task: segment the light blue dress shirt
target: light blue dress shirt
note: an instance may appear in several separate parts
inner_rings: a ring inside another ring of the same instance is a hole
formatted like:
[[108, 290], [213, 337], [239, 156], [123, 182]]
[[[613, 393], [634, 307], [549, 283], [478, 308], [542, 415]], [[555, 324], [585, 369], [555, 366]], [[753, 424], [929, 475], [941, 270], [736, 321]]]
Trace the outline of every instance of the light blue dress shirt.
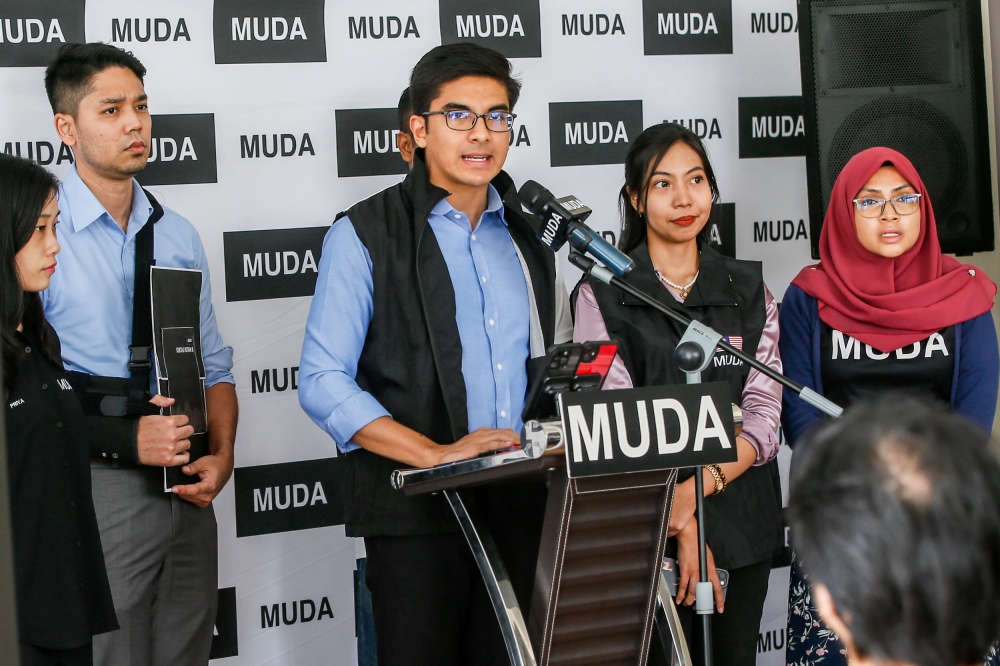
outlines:
[[[61, 248], [49, 288], [40, 293], [46, 317], [59, 336], [66, 369], [101, 376], [128, 377], [129, 346], [131, 342], [135, 259], [135, 235], [147, 223], [153, 207], [137, 182], [133, 179], [133, 207], [125, 233], [80, 178], [74, 165], [58, 188], [59, 217], [58, 238]], [[155, 224], [154, 257], [158, 266], [203, 270], [200, 308], [202, 347], [206, 372], [206, 388], [221, 382], [235, 383], [232, 373], [233, 349], [224, 344], [218, 329], [211, 300], [211, 284], [207, 259], [199, 236], [192, 223], [164, 206], [164, 216]], [[151, 392], [156, 393], [155, 377], [151, 377]]]
[[[431, 212], [427, 220], [443, 253], [455, 292], [456, 319], [463, 350], [462, 370], [466, 388], [469, 432], [482, 427], [519, 429], [527, 385], [526, 361], [529, 355], [529, 298], [523, 270], [507, 228], [500, 195], [490, 185], [487, 208], [474, 231], [467, 217], [442, 199]], [[372, 395], [362, 390], [354, 380], [373, 311], [372, 259], [346, 216], [334, 224], [325, 238], [315, 293], [307, 323], [299, 372], [299, 400], [305, 412], [346, 452], [359, 447], [351, 440], [356, 432], [377, 418], [390, 415]]]

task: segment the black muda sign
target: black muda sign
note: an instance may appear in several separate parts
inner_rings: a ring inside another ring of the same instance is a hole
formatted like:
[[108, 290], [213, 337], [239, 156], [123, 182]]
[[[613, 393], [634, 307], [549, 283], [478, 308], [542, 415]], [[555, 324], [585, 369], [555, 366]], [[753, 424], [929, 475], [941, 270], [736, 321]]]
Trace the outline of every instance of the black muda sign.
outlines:
[[565, 393], [558, 396], [566, 453], [568, 476], [575, 477], [640, 472], [734, 462], [738, 459], [729, 385], [723, 381], [702, 384], [678, 385], [611, 391], [588, 391]]

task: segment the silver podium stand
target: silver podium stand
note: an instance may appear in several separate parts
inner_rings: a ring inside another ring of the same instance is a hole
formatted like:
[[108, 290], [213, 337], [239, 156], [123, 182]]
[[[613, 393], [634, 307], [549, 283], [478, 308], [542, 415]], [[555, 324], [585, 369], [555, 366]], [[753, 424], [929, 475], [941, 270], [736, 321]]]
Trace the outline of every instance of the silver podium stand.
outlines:
[[[409, 495], [441, 492], [454, 513], [478, 565], [494, 607], [513, 666], [554, 666], [562, 664], [631, 664], [645, 666], [652, 640], [662, 640], [674, 663], [689, 666], [690, 659], [674, 606], [662, 577], [661, 570], [677, 469], [574, 479], [567, 476], [562, 445], [542, 446], [535, 449], [459, 462], [423, 470], [400, 470], [393, 474], [393, 486]], [[529, 617], [519, 605], [493, 537], [463, 496], [466, 490], [481, 485], [536, 479], [548, 481], [549, 490]]]

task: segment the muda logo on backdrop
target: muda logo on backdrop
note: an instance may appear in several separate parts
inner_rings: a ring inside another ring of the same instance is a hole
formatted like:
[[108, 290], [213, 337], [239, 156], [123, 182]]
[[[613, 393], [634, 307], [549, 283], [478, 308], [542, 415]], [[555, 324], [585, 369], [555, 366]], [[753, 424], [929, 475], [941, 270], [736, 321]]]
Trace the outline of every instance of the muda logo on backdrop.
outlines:
[[0, 138], [3, 153], [25, 158], [43, 166], [54, 165], [58, 166], [64, 162], [74, 163], [75, 159], [71, 149], [59, 140], [58, 146], [54, 146], [52, 142], [43, 140], [33, 141], [7, 140]]
[[326, 62], [325, 23], [324, 18], [325, 0], [215, 0], [213, 15], [215, 58], [216, 64], [251, 63]]
[[706, 224], [705, 233], [708, 243], [721, 254], [728, 257], [736, 258], [735, 203], [714, 203], [709, 219]]
[[800, 156], [805, 155], [805, 133], [803, 109], [803, 98], [799, 95], [785, 97], [739, 97], [738, 102], [739, 146], [739, 158], [745, 158]]
[[722, 133], [720, 124], [718, 118], [709, 118], [665, 119], [663, 123], [673, 123], [681, 125], [691, 131], [702, 139], [707, 139], [722, 138]]
[[310, 136], [307, 132], [300, 135], [286, 133], [275, 133], [269, 134], [265, 133], [240, 136], [240, 159], [247, 159], [264, 157], [271, 158], [278, 156], [284, 157], [303, 156], [307, 154], [315, 156], [315, 149]]
[[621, 34], [625, 35], [624, 23], [620, 14], [611, 14], [595, 13], [581, 14], [561, 14], [561, 35], [566, 36], [596, 36]]
[[169, 114], [152, 116], [152, 128], [150, 149], [146, 168], [135, 177], [143, 186], [204, 183], [217, 183], [217, 169], [214, 113], [196, 114]]
[[631, 142], [643, 130], [642, 100], [623, 101], [577, 102], [549, 103], [550, 161], [551, 166], [561, 166], [623, 163]]
[[314, 460], [236, 468], [233, 475], [235, 496], [236, 531], [237, 538], [344, 524], [340, 488], [339, 457]]
[[314, 292], [323, 241], [329, 226], [301, 228], [229, 232], [223, 232], [227, 302], [306, 296], [311, 296]]
[[808, 226], [803, 217], [799, 217], [797, 221], [790, 219], [753, 220], [753, 243], [769, 242], [790, 241], [803, 239], [809, 241]]
[[644, 55], [721, 54], [733, 54], [732, 25], [732, 0], [643, 0]]
[[0, 5], [0, 66], [27, 67], [43, 67], [47, 65], [59, 47], [66, 43], [85, 43], [85, 0], [4, 0]]
[[133, 18], [113, 18], [111, 22], [111, 43], [150, 42], [184, 41], [190, 42], [191, 38], [186, 19], [181, 17], [174, 21], [168, 18], [157, 17]]
[[751, 33], [757, 33], [761, 34], [768, 33], [772, 34], [785, 33], [798, 33], [798, 19], [797, 15], [787, 12], [751, 12]]
[[411, 15], [405, 16], [384, 15], [370, 16], [348, 16], [348, 39], [397, 39], [420, 38], [421, 36], [415, 17]]
[[398, 112], [396, 108], [335, 110], [337, 147], [338, 177], [402, 174], [408, 173], [408, 166], [402, 159], [396, 144], [396, 136], [399, 132]]
[[302, 599], [262, 605], [260, 609], [261, 629], [291, 625], [334, 618], [331, 604], [328, 596], [323, 596], [317, 599]]
[[508, 0], [501, 4], [488, 0], [439, 0], [441, 43], [446, 44], [470, 42], [494, 49], [509, 58], [532, 57], [542, 57], [539, 0]]
[[272, 389], [276, 392], [283, 392], [287, 390], [297, 391], [299, 366], [287, 366], [282, 368], [265, 368], [261, 370], [251, 370], [250, 377], [251, 393], [270, 393]]

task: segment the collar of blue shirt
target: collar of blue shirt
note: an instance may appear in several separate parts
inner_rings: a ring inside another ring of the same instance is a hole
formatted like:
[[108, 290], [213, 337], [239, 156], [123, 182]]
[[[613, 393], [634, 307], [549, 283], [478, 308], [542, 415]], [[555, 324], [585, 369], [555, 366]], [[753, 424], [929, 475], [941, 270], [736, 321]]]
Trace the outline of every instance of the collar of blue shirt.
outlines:
[[[431, 211], [430, 215], [437, 215], [445, 218], [463, 226], [467, 226], [468, 224], [465, 214], [458, 211], [445, 198], [438, 202]], [[498, 214], [501, 221], [506, 225], [507, 222], [503, 213], [503, 202], [498, 192], [491, 183], [489, 183], [487, 193], [487, 206], [483, 215], [485, 220], [487, 213], [493, 213]]]
[[[62, 182], [61, 188], [65, 196], [60, 199], [61, 213], [69, 213], [69, 219], [75, 231], [80, 231], [103, 216], [107, 216], [108, 221], [115, 222], [106, 209], [80, 177], [74, 165], [70, 168]], [[153, 209], [145, 193], [133, 177], [133, 201], [127, 236], [132, 237], [142, 228], [152, 213]]]

